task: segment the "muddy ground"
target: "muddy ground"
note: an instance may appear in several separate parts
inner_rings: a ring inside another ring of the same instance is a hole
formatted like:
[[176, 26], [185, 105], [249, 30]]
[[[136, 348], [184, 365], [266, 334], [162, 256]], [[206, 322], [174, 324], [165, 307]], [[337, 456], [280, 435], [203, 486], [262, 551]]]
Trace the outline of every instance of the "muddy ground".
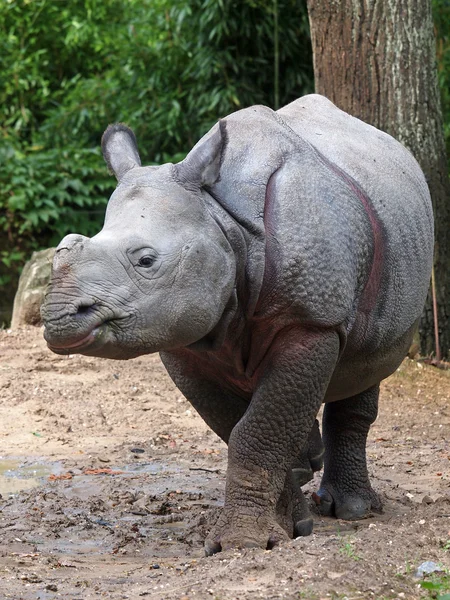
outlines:
[[[407, 598], [430, 597], [414, 574], [425, 560], [450, 568], [450, 373], [408, 359], [383, 385], [380, 415], [371, 432], [368, 453], [373, 484], [384, 500], [384, 513], [357, 523], [316, 517], [313, 536], [288, 542], [271, 551], [256, 550], [230, 551], [205, 559], [202, 546], [209, 522], [223, 503], [227, 448], [204, 424], [173, 385], [156, 356], [121, 362], [76, 356], [59, 357], [48, 352], [39, 329], [0, 332], [0, 494], [0, 598], [85, 600], [90, 598], [125, 599], [241, 599]], [[308, 487], [308, 496], [318, 487], [318, 476]]]

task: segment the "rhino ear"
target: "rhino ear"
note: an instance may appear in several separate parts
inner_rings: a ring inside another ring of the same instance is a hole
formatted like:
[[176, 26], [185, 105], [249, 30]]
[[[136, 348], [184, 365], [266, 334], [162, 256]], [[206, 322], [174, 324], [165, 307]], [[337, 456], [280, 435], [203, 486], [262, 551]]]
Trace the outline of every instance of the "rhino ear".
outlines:
[[141, 161], [138, 151], [136, 138], [134, 132], [129, 128], [121, 123], [108, 126], [102, 137], [101, 144], [104, 158], [109, 168], [114, 174], [119, 182], [125, 174], [131, 169], [141, 165]]
[[177, 177], [181, 184], [186, 185], [193, 185], [196, 187], [208, 187], [213, 185], [219, 178], [223, 154], [226, 146], [227, 141], [226, 122], [222, 119], [214, 129], [212, 133], [205, 136], [197, 143], [184, 160], [175, 165]]

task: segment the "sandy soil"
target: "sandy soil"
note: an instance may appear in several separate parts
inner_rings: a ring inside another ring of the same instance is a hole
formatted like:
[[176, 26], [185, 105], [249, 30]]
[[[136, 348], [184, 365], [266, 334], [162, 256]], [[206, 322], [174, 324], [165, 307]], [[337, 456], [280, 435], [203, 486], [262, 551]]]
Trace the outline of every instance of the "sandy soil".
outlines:
[[[173, 385], [156, 355], [123, 363], [77, 356], [59, 357], [48, 352], [39, 328], [14, 332], [0, 331], [0, 392], [2, 400], [0, 438], [0, 598], [85, 600], [89, 598], [126, 599], [238, 599], [413, 598], [429, 597], [414, 574], [421, 563], [429, 560], [450, 568], [450, 373], [409, 360], [383, 385], [380, 415], [371, 432], [368, 449], [373, 486], [381, 493], [385, 513], [357, 523], [316, 517], [314, 535], [289, 542], [271, 551], [253, 550], [226, 552], [205, 559], [202, 544], [209, 524], [223, 502], [227, 452], [224, 444], [208, 429]], [[319, 475], [307, 486], [309, 495], [318, 487]]]

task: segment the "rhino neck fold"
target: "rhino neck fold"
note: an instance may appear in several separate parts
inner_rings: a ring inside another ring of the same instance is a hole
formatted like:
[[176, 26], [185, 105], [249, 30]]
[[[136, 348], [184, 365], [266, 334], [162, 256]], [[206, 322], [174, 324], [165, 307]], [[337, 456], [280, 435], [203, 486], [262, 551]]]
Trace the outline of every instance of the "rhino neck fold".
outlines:
[[[236, 277], [234, 287], [220, 319], [213, 329], [205, 336], [187, 347], [191, 351], [198, 353], [211, 352], [215, 354], [231, 348], [237, 349], [233, 353], [237, 358], [238, 363], [245, 359], [246, 349], [246, 330], [251, 319], [259, 296], [264, 272], [264, 237], [263, 232], [249, 231], [245, 226], [232, 216], [210, 192], [203, 191], [202, 195], [206, 206], [212, 218], [220, 229], [234, 256], [236, 268]], [[238, 365], [240, 371], [244, 368]]]
[[236, 296], [236, 306], [235, 313], [248, 320], [253, 318], [256, 306], [259, 298], [264, 276], [265, 264], [265, 232], [263, 226], [239, 219], [224, 206], [219, 196], [209, 189], [204, 195], [205, 202], [212, 217], [220, 228], [235, 256], [236, 272], [235, 292]]
[[233, 333], [236, 334], [236, 324], [241, 322], [242, 317], [239, 313], [239, 307], [236, 290], [235, 288], [226, 306], [221, 318], [217, 324], [206, 336], [187, 346], [191, 350], [201, 352], [208, 351], [213, 352], [221, 349], [227, 338], [234, 337]]

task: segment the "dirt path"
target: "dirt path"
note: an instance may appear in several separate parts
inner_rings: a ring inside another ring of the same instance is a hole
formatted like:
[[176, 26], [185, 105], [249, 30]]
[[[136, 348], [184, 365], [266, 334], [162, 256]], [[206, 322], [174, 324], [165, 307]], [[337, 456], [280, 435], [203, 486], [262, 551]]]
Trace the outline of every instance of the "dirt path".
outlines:
[[[371, 432], [368, 453], [373, 484], [384, 500], [385, 514], [355, 523], [316, 517], [314, 535], [283, 544], [272, 551], [253, 550], [228, 552], [205, 559], [202, 546], [208, 523], [223, 502], [226, 465], [226, 448], [193, 411], [169, 379], [157, 357], [146, 357], [127, 362], [51, 355], [38, 329], [13, 332], [0, 331], [0, 393], [2, 402], [0, 432], [0, 598], [85, 600], [90, 598], [125, 599], [250, 599], [407, 598], [429, 597], [414, 574], [420, 564], [429, 560], [450, 569], [450, 374], [409, 360], [383, 385], [380, 415]], [[309, 494], [318, 487], [319, 475], [309, 486]]]

